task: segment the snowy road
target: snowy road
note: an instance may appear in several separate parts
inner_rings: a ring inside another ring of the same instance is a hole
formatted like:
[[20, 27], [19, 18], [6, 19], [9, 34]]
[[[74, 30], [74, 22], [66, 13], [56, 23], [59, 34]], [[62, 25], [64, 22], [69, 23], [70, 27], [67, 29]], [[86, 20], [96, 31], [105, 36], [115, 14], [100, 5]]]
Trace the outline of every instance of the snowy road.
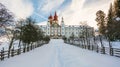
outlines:
[[34, 50], [24, 54], [22, 54], [18, 56], [12, 57], [14, 58], [6, 59], [6, 60], [1, 62], [0, 60], [0, 67], [120, 67], [120, 58], [110, 56], [106, 55], [98, 54], [95, 52], [90, 51], [79, 48], [71, 45], [65, 44], [64, 45], [63, 41], [58, 39], [59, 40], [52, 39], [50, 43], [41, 47], [34, 49]]

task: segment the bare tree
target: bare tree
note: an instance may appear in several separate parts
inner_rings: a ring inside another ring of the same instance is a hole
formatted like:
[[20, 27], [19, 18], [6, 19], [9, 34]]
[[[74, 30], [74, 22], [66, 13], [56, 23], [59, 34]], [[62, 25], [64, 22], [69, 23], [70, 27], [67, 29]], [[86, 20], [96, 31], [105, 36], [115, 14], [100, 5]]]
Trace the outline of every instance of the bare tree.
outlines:
[[[13, 21], [14, 23], [14, 18], [13, 13], [8, 10], [1, 2], [0, 5], [0, 27], [3, 27], [5, 30], [5, 32], [9, 40], [11, 40], [9, 47], [9, 49], [8, 56], [10, 54], [10, 50], [12, 46], [13, 40], [15, 38], [10, 38], [9, 34], [7, 32], [7, 26], [11, 26], [12, 24]], [[12, 29], [11, 31], [10, 29], [11, 33], [13, 33], [14, 34]]]

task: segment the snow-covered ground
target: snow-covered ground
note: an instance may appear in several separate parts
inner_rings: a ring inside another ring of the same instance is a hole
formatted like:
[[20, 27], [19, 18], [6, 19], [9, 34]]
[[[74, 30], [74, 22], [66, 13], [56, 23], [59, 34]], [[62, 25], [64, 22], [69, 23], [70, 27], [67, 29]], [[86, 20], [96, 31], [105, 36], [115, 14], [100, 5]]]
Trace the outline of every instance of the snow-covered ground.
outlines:
[[4, 47], [5, 49], [9, 49], [8, 48], [9, 41], [7, 37], [3, 36], [1, 37], [0, 38], [0, 50]]
[[[4, 37], [0, 37], [0, 52], [4, 47], [4, 50], [8, 50], [10, 42], [10, 41], [7, 37], [3, 36]], [[17, 40], [13, 42], [13, 44], [16, 50], [17, 48], [18, 50], [18, 46], [19, 40]]]
[[7, 59], [3, 60], [5, 61], [0, 61], [0, 67], [119, 67], [120, 65], [120, 58], [115, 57], [101, 54], [94, 52], [82, 49], [81, 48], [70, 45], [63, 43], [64, 42], [60, 39], [56, 40], [54, 39], [52, 39], [49, 44], [47, 44], [41, 47], [35, 49], [27, 53]]

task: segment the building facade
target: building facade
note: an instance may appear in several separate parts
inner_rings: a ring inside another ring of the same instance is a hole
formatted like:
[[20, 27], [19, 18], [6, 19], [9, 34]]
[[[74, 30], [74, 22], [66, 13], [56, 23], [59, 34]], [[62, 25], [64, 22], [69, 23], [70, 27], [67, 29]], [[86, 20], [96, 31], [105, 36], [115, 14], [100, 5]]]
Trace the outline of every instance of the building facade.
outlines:
[[[80, 33], [81, 35], [83, 31], [83, 28], [86, 26], [78, 25], [65, 25], [63, 16], [62, 19], [63, 20], [59, 22], [61, 22], [59, 25], [58, 21], [59, 23], [58, 17], [56, 13], [56, 11], [53, 17], [51, 14], [48, 18], [48, 20], [47, 25], [41, 25], [39, 26], [45, 34], [46, 35], [50, 36], [52, 38], [62, 38], [64, 36], [68, 38], [69, 38], [73, 33], [75, 37], [79, 37]], [[93, 28], [88, 26], [86, 27], [90, 30], [88, 31], [93, 31]]]

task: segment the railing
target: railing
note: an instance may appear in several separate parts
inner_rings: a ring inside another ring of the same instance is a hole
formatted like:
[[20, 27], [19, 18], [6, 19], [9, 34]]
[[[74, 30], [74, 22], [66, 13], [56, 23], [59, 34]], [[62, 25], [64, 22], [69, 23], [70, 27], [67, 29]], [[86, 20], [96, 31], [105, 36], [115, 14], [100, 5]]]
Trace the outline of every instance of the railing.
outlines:
[[13, 47], [10, 51], [10, 54], [8, 54], [9, 52], [8, 50], [4, 50], [4, 47], [0, 52], [0, 60], [2, 61], [6, 58], [14, 57], [14, 56], [22, 54], [20, 53], [25, 53], [30, 51], [36, 48], [41, 46], [42, 45], [47, 43], [43, 43], [41, 44], [37, 44], [30, 46], [25, 47], [16, 49]]
[[97, 44], [93, 45], [87, 45], [83, 44], [85, 45], [81, 44], [75, 44], [75, 42], [71, 43], [66, 41], [65, 43], [77, 46], [83, 48], [81, 49], [86, 49], [94, 51], [98, 53], [112, 55], [110, 56], [115, 56], [120, 58], [120, 48], [116, 48], [104, 47], [99, 47]]
[[114, 53], [113, 52], [114, 56], [119, 57], [120, 57], [120, 49], [116, 48], [113, 49]]

